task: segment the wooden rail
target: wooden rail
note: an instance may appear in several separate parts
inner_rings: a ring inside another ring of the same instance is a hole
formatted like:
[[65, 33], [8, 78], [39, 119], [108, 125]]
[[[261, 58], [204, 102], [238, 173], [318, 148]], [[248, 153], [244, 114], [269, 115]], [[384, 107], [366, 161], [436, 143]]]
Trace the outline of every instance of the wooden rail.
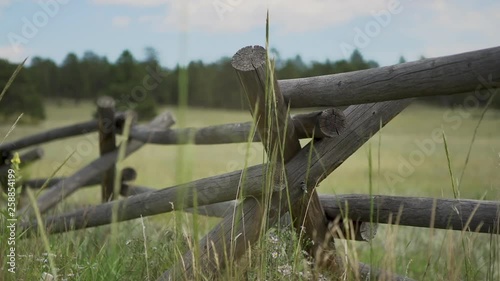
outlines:
[[[43, 149], [39, 147], [32, 149], [23, 153], [19, 155], [20, 160], [22, 165], [24, 164], [28, 164], [32, 162], [40, 159], [43, 157], [44, 153]], [[10, 163], [9, 164], [1, 165], [0, 168], [0, 175], [6, 175], [8, 170], [11, 168], [10, 159], [6, 159], [6, 162]]]
[[[0, 151], [8, 151], [19, 150], [27, 147], [44, 143], [59, 139], [81, 135], [90, 133], [95, 132], [99, 129], [99, 125], [97, 120], [88, 121], [53, 129], [36, 134], [10, 142], [6, 143], [0, 145]], [[115, 117], [116, 122], [115, 126], [118, 128], [122, 128], [125, 121], [125, 113], [118, 113]]]
[[[170, 129], [162, 131], [156, 131], [152, 136], [150, 132], [143, 130], [137, 130], [133, 129], [130, 133], [130, 138], [147, 143], [156, 144], [186, 144], [188, 143], [202, 145], [222, 144], [233, 143], [247, 142], [251, 133], [252, 122], [246, 122], [244, 123], [236, 123], [210, 126], [202, 128], [182, 128]], [[299, 114], [292, 116], [292, 124], [297, 135], [300, 139], [313, 137], [317, 138], [333, 137], [342, 132], [345, 128], [345, 117], [342, 111], [338, 109], [332, 108], [305, 114]], [[254, 134], [253, 142], [261, 142], [259, 134]]]
[[[41, 213], [45, 212], [62, 200], [74, 192], [92, 178], [113, 166], [117, 159], [118, 155], [118, 150], [115, 150], [106, 154], [95, 160], [71, 176], [64, 182], [58, 182], [55, 186], [51, 187], [43, 194], [37, 200], [38, 207]], [[157, 128], [161, 130], [173, 125], [174, 120], [169, 112], [165, 112], [157, 117], [149, 123], [149, 127]], [[132, 140], [127, 145], [126, 151], [125, 155], [129, 155], [142, 147], [144, 143]], [[31, 206], [27, 206], [19, 211], [19, 215], [30, 216], [33, 210]]]
[[[41, 189], [45, 184], [46, 188], [50, 188], [56, 185], [57, 183], [62, 182], [61, 184], [64, 185], [68, 184], [68, 178], [64, 177], [56, 177], [52, 178], [41, 178], [25, 180], [22, 184], [23, 186], [34, 189]], [[128, 182], [136, 180], [137, 174], [133, 168], [127, 167], [122, 170], [121, 177], [121, 182]], [[86, 187], [93, 186], [101, 184], [102, 178], [101, 173], [91, 178], [87, 182], [82, 185], [82, 187]], [[125, 188], [122, 184], [122, 189], [127, 190], [128, 188], [128, 184]]]
[[405, 63], [390, 66], [344, 73], [304, 78], [281, 80], [279, 84], [285, 98], [292, 108], [317, 107], [333, 107], [374, 102], [420, 97], [469, 93], [473, 94], [482, 89], [489, 90], [500, 87], [500, 46], [481, 50]]
[[[118, 211], [117, 221], [123, 221], [173, 211], [173, 206], [165, 203], [179, 201], [176, 195], [179, 193], [184, 195], [182, 199], [184, 208], [190, 208], [194, 206], [194, 200], [196, 196], [198, 205], [206, 205], [228, 201], [238, 198], [238, 187], [243, 181], [246, 187], [241, 190], [243, 197], [258, 196], [262, 195], [262, 184], [265, 180], [262, 174], [265, 170], [266, 164], [249, 167], [245, 172], [241, 170], [197, 180], [192, 182], [132, 196], [126, 199], [77, 210], [64, 215], [48, 217], [45, 222], [48, 233], [57, 233], [70, 230], [109, 224], [111, 220], [111, 210], [116, 207]], [[380, 119], [383, 126], [388, 122], [409, 104], [408, 100], [351, 106], [344, 112], [348, 121], [348, 125], [344, 133], [337, 138], [327, 138], [319, 140], [314, 144], [309, 144], [286, 165], [290, 198], [300, 198], [303, 193], [302, 187], [306, 180], [311, 184], [316, 184], [334, 170], [368, 140], [375, 133], [380, 129]], [[311, 156], [309, 150], [314, 146], [315, 152]], [[30, 231], [36, 231], [37, 227], [33, 227]], [[33, 226], [36, 222], [26, 224]], [[288, 207], [288, 203], [283, 206]], [[285, 214], [288, 210], [280, 214]]]

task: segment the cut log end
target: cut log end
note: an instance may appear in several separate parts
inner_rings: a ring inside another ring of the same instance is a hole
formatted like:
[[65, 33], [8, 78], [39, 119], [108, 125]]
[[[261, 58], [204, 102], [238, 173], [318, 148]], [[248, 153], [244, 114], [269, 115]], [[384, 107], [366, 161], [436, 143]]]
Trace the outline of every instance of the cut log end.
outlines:
[[151, 121], [150, 126], [153, 129], [166, 129], [174, 125], [176, 122], [175, 118], [171, 112], [167, 111], [164, 112], [160, 114]]
[[115, 103], [114, 99], [108, 96], [102, 96], [98, 98], [97, 102], [97, 106], [100, 108], [113, 108], [115, 107]]
[[340, 110], [334, 108], [330, 108], [323, 111], [318, 119], [319, 128], [324, 135], [329, 137], [333, 137], [340, 134], [345, 129], [346, 125], [346, 119], [344, 113]]
[[359, 221], [354, 221], [350, 219], [344, 222], [340, 217], [336, 217], [338, 218], [328, 223], [328, 228], [332, 236], [336, 238], [368, 242], [374, 239], [377, 233], [378, 229], [378, 224], [374, 223]]
[[255, 45], [256, 46], [248, 46], [241, 49], [233, 56], [231, 64], [236, 69], [240, 71], [252, 71], [260, 67], [266, 63], [266, 51], [263, 47]]
[[125, 167], [121, 172], [121, 178], [122, 182], [135, 181], [137, 177], [137, 173], [134, 168], [129, 167]]

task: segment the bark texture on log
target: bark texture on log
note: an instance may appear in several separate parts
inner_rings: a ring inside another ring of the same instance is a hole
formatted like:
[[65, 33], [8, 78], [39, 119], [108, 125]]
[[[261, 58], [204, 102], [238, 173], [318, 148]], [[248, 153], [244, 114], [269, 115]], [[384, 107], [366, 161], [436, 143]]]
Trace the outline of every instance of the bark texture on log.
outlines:
[[[465, 93], [475, 94], [481, 101], [486, 102], [492, 94], [492, 89], [500, 87], [500, 47], [485, 49], [453, 55], [427, 59], [383, 67], [337, 74], [303, 78], [283, 80], [279, 81], [279, 85], [287, 102], [293, 108], [318, 107], [335, 107], [349, 105], [419, 97], [445, 95]], [[480, 90], [485, 90], [488, 92], [476, 93]]]

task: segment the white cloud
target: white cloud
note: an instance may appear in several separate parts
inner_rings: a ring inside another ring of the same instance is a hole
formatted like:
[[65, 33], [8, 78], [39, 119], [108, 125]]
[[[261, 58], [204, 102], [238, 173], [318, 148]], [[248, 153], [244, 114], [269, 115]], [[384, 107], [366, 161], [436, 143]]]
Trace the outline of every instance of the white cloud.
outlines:
[[0, 58], [2, 59], [6, 59], [11, 62], [20, 62], [26, 58], [28, 56], [27, 51], [24, 47], [20, 46], [16, 48], [13, 48], [13, 47], [9, 45], [4, 45], [6, 46], [0, 46]]
[[266, 10], [270, 10], [271, 24], [288, 32], [313, 30], [327, 27], [347, 21], [360, 16], [369, 16], [371, 11], [378, 11], [386, 8], [388, 0], [374, 0], [370, 1], [360, 0], [312, 0], [308, 1], [300, 0], [255, 0], [251, 1], [241, 0], [192, 0], [188, 1], [174, 0], [148, 0], [144, 1], [130, 0], [91, 0], [96, 4], [109, 4], [129, 6], [155, 7], [165, 5], [165, 13], [160, 17], [156, 15], [147, 15], [141, 16], [140, 22], [151, 22], [155, 29], [170, 30], [197, 30], [207, 32], [242, 32], [265, 25]]
[[112, 25], [115, 27], [121, 28], [125, 28], [125, 27], [129, 26], [130, 22], [131, 22], [131, 18], [126, 16], [116, 16], [112, 18]]
[[9, 5], [12, 1], [10, 0], [0, 0], [0, 7], [4, 7]]
[[[393, 32], [403, 32], [415, 42], [416, 51], [427, 56], [439, 56], [500, 45], [497, 28], [500, 21], [500, 3], [481, 4], [464, 0], [454, 1], [439, 0], [431, 1], [389, 0], [279, 0], [149, 0], [142, 1], [131, 0], [91, 0], [95, 3], [120, 5], [157, 7], [155, 14], [143, 14], [137, 17], [137, 22], [149, 25], [150, 30], [161, 31], [187, 31], [215, 33], [239, 33], [264, 28], [266, 13], [269, 8], [271, 28], [280, 33], [299, 33], [340, 28], [344, 25], [364, 26], [360, 20], [373, 21], [372, 13], [387, 10], [391, 3], [398, 2], [403, 9], [387, 28]], [[387, 34], [386, 39], [395, 40], [393, 36]], [[347, 33], [353, 30], [347, 27]]]
[[252, 1], [236, 0], [200, 0], [184, 1], [168, 0], [169, 5], [164, 20], [160, 23], [166, 28], [197, 30], [212, 32], [242, 32], [265, 25], [266, 12], [269, 8], [271, 25], [288, 32], [315, 30], [331, 26], [348, 21], [357, 17], [370, 15], [370, 11], [377, 11], [386, 8], [386, 0], [375, 0], [371, 1], [357, 0], [346, 1], [340, 0], [331, 1], [319, 0], [304, 1], [300, 0], [256, 0]]
[[500, 5], [498, 4], [478, 10], [483, 7], [477, 4], [477, 8], [473, 10], [463, 5], [457, 5], [456, 3], [450, 4], [443, 1], [438, 1], [439, 5], [436, 4], [432, 6], [436, 12], [436, 19], [435, 24], [439, 25], [440, 28], [444, 28], [455, 31], [473, 31], [490, 33], [492, 35], [491, 31], [496, 31], [497, 25], [491, 24], [500, 21]]
[[0, 0], [0, 17], [2, 16], [4, 8], [8, 7], [11, 3], [13, 1], [9, 0]]
[[449, 2], [440, 0], [423, 5], [422, 14], [427, 13], [419, 18], [420, 25], [414, 27], [411, 32], [415, 37], [420, 39], [425, 47], [424, 51], [424, 55], [430, 57], [434, 57], [459, 53], [496, 46], [500, 45], [500, 38], [497, 37], [498, 32], [497, 27], [500, 20], [500, 4], [483, 5], [460, 2]]
[[158, 6], [164, 4], [166, 4], [167, 0], [92, 0], [92, 2], [96, 4], [107, 5], [121, 5], [132, 6], [153, 7]]

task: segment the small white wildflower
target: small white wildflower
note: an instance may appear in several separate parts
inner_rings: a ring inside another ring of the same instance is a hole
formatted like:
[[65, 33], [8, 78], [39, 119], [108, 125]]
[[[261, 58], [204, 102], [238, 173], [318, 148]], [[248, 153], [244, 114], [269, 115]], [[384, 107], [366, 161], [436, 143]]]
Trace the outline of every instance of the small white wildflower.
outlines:
[[329, 279], [324, 276], [324, 275], [320, 273], [318, 277], [319, 277], [318, 280], [321, 281], [328, 281]]
[[278, 272], [284, 275], [285, 276], [286, 276], [290, 275], [292, 271], [292, 267], [291, 266], [287, 264], [287, 265], [278, 266]]
[[41, 277], [40, 281], [50, 281], [54, 280], [54, 276], [53, 275], [49, 273], [43, 272]]
[[275, 244], [279, 242], [279, 240], [277, 236], [278, 235], [272, 234], [270, 234], [269, 237], [270, 242], [274, 243]]
[[271, 254], [274, 259], [276, 259], [278, 257], [278, 253], [276, 252], [272, 252], [272, 254]]

